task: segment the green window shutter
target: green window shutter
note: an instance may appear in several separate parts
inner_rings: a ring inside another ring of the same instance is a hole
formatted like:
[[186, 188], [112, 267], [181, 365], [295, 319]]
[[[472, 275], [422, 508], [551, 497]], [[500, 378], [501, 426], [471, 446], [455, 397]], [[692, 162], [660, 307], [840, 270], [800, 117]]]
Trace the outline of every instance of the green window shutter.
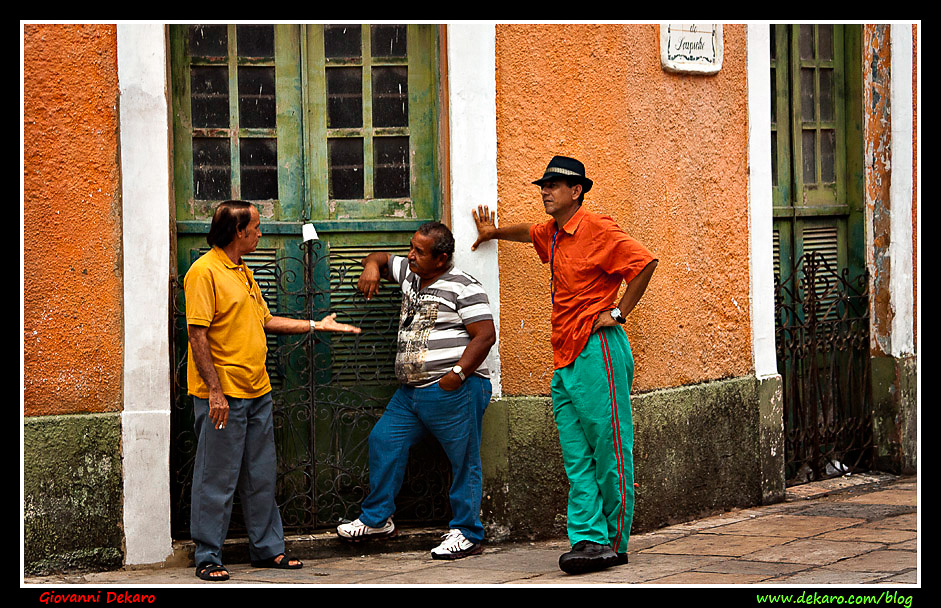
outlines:
[[790, 56], [792, 149], [794, 154], [793, 173], [797, 206], [816, 206], [845, 207], [845, 150], [843, 45], [843, 28], [832, 24], [819, 25], [804, 24], [792, 27], [792, 40]]
[[813, 239], [804, 244], [805, 235], [818, 235], [822, 225], [837, 236], [835, 262], [842, 264], [835, 272], [847, 264], [847, 222], [861, 205], [857, 192], [852, 186], [847, 161], [847, 140], [853, 125], [846, 112], [851, 106], [847, 97], [847, 65], [854, 65], [847, 59], [846, 26], [831, 24], [775, 25], [771, 26], [770, 38], [772, 121], [771, 125], [773, 194], [772, 199], [775, 228], [779, 236], [775, 246], [781, 273], [789, 274], [803, 253], [815, 250], [820, 243]]
[[264, 221], [295, 221], [300, 219], [303, 209], [301, 134], [301, 98], [298, 26], [286, 25], [172, 25], [170, 29], [172, 102], [174, 126], [174, 185], [178, 221], [186, 222], [184, 230], [204, 230], [212, 209], [221, 200], [236, 198], [256, 203]]
[[307, 163], [311, 219], [335, 222], [340, 226], [378, 227], [396, 229], [397, 224], [414, 231], [415, 223], [440, 217], [442, 192], [437, 143], [439, 118], [437, 29], [433, 26], [406, 25], [326, 25], [306, 28], [307, 151], [310, 159]]

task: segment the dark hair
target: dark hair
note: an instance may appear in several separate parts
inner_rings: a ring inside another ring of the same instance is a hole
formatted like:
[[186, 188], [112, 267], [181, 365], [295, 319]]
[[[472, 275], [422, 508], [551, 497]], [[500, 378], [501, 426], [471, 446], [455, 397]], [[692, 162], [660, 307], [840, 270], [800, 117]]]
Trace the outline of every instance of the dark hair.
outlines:
[[238, 231], [245, 229], [251, 220], [251, 212], [252, 204], [241, 200], [227, 200], [219, 204], [215, 210], [207, 237], [207, 241], [210, 246], [226, 247], [235, 237]]
[[433, 239], [432, 253], [436, 256], [443, 253], [448, 255], [449, 259], [453, 259], [455, 244], [452, 232], [446, 225], [436, 221], [433, 221], [420, 225], [417, 232]]

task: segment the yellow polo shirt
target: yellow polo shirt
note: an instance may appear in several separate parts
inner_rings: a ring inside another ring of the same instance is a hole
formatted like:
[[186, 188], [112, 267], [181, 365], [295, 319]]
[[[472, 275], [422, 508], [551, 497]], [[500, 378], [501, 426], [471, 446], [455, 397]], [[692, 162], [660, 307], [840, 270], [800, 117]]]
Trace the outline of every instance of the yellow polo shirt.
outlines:
[[[193, 264], [184, 279], [186, 316], [187, 324], [208, 327], [208, 340], [211, 354], [224, 394], [236, 398], [256, 398], [272, 390], [265, 366], [267, 349], [264, 326], [272, 317], [251, 270], [243, 263], [235, 265], [219, 247], [214, 247]], [[187, 369], [188, 393], [201, 398], [209, 398], [209, 388], [197, 370], [190, 344]]]

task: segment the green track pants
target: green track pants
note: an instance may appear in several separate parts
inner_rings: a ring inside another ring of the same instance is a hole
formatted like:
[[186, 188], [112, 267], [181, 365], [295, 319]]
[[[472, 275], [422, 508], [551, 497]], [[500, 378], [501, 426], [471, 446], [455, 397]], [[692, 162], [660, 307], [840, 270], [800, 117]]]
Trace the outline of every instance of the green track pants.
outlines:
[[627, 336], [621, 327], [608, 327], [594, 333], [576, 360], [564, 368], [555, 370], [551, 384], [553, 409], [559, 435], [565, 469], [570, 484], [567, 519], [568, 538], [572, 544], [585, 540], [607, 545], [619, 553], [626, 553], [633, 515], [634, 502], [633, 457], [633, 432], [630, 393], [634, 370], [634, 362]]

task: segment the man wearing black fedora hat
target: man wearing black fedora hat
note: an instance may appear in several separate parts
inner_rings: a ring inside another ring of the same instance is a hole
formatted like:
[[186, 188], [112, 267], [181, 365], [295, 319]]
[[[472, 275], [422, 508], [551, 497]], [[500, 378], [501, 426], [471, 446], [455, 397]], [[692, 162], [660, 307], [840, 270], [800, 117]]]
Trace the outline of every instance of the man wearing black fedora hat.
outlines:
[[[536, 224], [526, 223], [497, 228], [494, 213], [482, 205], [473, 213], [479, 236], [471, 250], [492, 238], [532, 244], [543, 263], [549, 263], [553, 358], [552, 401], [566, 472], [570, 485], [566, 528], [573, 548], [558, 559], [561, 570], [573, 574], [598, 570], [627, 561], [627, 548], [634, 508], [633, 433], [630, 397], [634, 363], [628, 338], [621, 326], [642, 296], [657, 265], [656, 258], [608, 217], [583, 208], [584, 195], [594, 186], [580, 160], [555, 155], [540, 178], [532, 182], [539, 187], [545, 211], [552, 219]], [[628, 283], [622, 298], [615, 302], [622, 282]]]

